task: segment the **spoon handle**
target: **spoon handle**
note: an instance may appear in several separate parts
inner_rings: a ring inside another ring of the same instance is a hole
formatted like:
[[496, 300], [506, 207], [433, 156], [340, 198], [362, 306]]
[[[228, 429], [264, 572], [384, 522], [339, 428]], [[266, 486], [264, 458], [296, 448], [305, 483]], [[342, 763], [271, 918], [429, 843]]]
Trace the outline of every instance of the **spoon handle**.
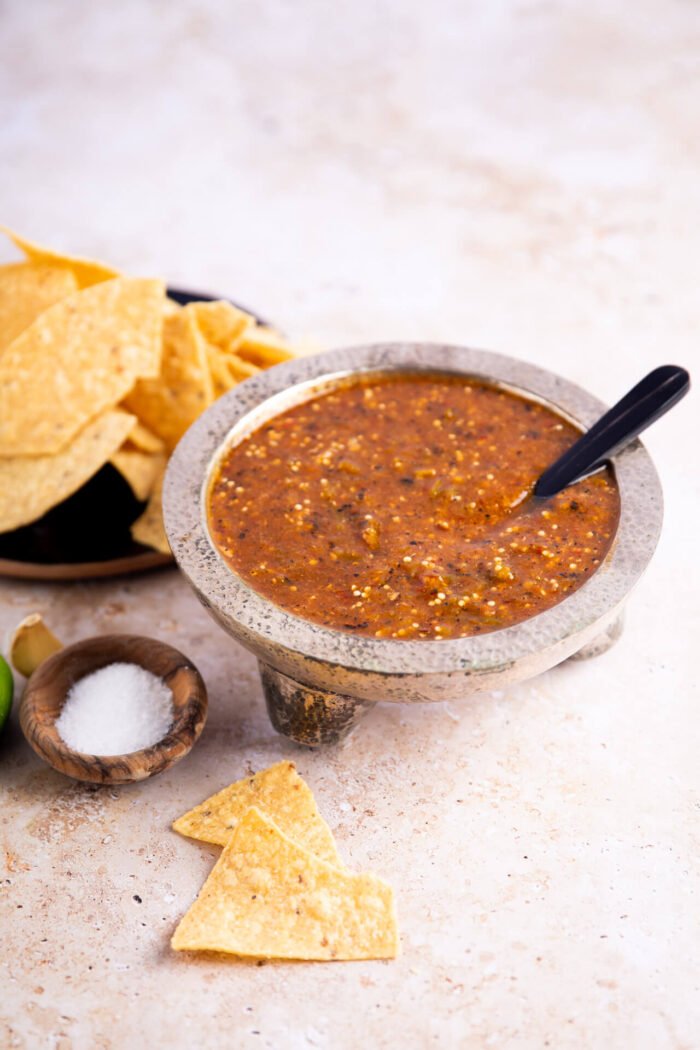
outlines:
[[534, 489], [534, 497], [547, 498], [598, 469], [652, 423], [677, 403], [689, 390], [690, 378], [686, 369], [673, 365], [663, 365], [648, 374], [605, 414], [551, 466], [539, 478]]

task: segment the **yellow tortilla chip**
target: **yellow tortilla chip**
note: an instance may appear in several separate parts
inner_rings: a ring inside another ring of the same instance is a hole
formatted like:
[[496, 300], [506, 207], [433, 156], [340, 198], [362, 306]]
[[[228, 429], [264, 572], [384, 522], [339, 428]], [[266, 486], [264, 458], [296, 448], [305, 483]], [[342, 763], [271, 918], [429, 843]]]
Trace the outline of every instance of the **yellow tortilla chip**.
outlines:
[[34, 521], [76, 491], [105, 464], [124, 440], [134, 422], [133, 416], [119, 410], [109, 410], [94, 418], [68, 445], [55, 454], [39, 456], [14, 456], [0, 459], [0, 532], [8, 531]]
[[27, 257], [31, 262], [63, 268], [74, 275], [78, 288], [82, 289], [113, 278], [119, 276], [118, 270], [96, 261], [65, 255], [39, 245], [16, 234], [5, 227], [0, 225], [0, 228]]
[[236, 377], [237, 381], [242, 381], [258, 373], [261, 369], [256, 365], [244, 360], [235, 353], [226, 353], [226, 358], [227, 366], [230, 374]]
[[164, 441], [137, 420], [129, 435], [125, 447], [137, 449], [144, 452], [160, 452], [164, 451], [165, 447]]
[[252, 806], [256, 806], [273, 820], [290, 837], [322, 859], [337, 866], [343, 867], [331, 831], [319, 812], [312, 791], [298, 773], [293, 762], [282, 761], [264, 770], [236, 782], [209, 798], [174, 822], [173, 829], [183, 835], [210, 843], [225, 845], [244, 814]]
[[169, 449], [173, 448], [187, 429], [215, 398], [206, 353], [206, 346], [197, 326], [192, 312], [188, 306], [163, 320], [163, 347], [161, 373], [158, 378], [139, 382], [125, 399], [126, 408], [135, 413], [144, 424], [163, 439]]
[[188, 308], [193, 312], [200, 331], [207, 342], [223, 350], [233, 350], [250, 327], [254, 326], [255, 322], [253, 317], [224, 300], [192, 303]]
[[196, 900], [177, 927], [171, 942], [175, 950], [206, 950], [226, 952], [245, 957], [308, 960], [347, 960], [394, 958], [398, 951], [398, 936], [392, 888], [381, 879], [365, 874], [350, 874], [326, 863], [283, 834], [276, 824], [254, 807], [244, 814]]
[[130, 530], [132, 537], [135, 541], [165, 554], [171, 553], [164, 527], [162, 512], [162, 499], [163, 473], [154, 485], [146, 508], [143, 513], [132, 525]]
[[0, 266], [0, 349], [8, 345], [46, 309], [75, 291], [78, 287], [74, 275], [68, 270], [58, 267], [23, 262]]
[[56, 452], [69, 442], [91, 418], [120, 401], [139, 377], [157, 375], [160, 365], [163, 283], [156, 280], [118, 278], [70, 295], [47, 309], [0, 354], [0, 456], [41, 455]]
[[137, 499], [143, 501], [147, 500], [164, 471], [166, 460], [166, 453], [147, 453], [142, 451], [129, 449], [128, 442], [114, 453], [110, 460], [112, 464], [122, 475], [128, 483]]
[[232, 375], [227, 366], [226, 355], [216, 347], [212, 345], [207, 345], [207, 357], [213, 388], [214, 397], [217, 398], [221, 396], [237, 384], [237, 381]]
[[256, 366], [242, 360], [235, 355], [227, 353], [210, 344], [207, 347], [207, 358], [213, 385], [214, 396], [218, 397], [249, 377], [258, 373], [260, 369]]
[[295, 354], [286, 340], [275, 330], [266, 326], [257, 326], [247, 330], [236, 349], [236, 353], [243, 359], [261, 367], [266, 368], [293, 358]]

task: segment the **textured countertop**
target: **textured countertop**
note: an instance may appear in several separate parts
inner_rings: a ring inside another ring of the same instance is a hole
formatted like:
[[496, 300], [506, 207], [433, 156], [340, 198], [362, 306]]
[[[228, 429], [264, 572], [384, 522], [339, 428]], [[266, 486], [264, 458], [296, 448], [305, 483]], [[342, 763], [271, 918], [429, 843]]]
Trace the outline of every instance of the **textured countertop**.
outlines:
[[[200, 743], [186, 760], [153, 782], [111, 790], [78, 785], [42, 766], [19, 734], [16, 709], [0, 743], [0, 1046], [30, 1048], [215, 1047], [529, 1047], [679, 1050], [700, 1046], [698, 872], [700, 805], [698, 692], [692, 643], [697, 637], [698, 412], [692, 395], [647, 438], [666, 494], [666, 524], [654, 562], [629, 603], [626, 631], [614, 650], [592, 661], [566, 664], [531, 682], [461, 704], [379, 705], [343, 747], [323, 753], [302, 752], [272, 732], [265, 714], [254, 660], [219, 631], [174, 571], [85, 585], [0, 584], [0, 632], [36, 609], [66, 642], [104, 631], [141, 631], [177, 645], [198, 664], [210, 687], [210, 718]], [[6, 6], [0, 47], [0, 196], [4, 221], [36, 239], [188, 286], [230, 293], [293, 333], [327, 347], [396, 338], [443, 340], [501, 350], [559, 371], [609, 402], [657, 362], [698, 363], [700, 11], [679, 0], [628, 3], [378, 4], [161, 4], [127, 0], [115, 7], [41, 0]], [[308, 780], [351, 868], [376, 870], [396, 887], [403, 955], [391, 963], [263, 965], [177, 957], [168, 948], [170, 932], [198, 890], [217, 852], [172, 834], [169, 821], [214, 790], [281, 757], [293, 757]]]

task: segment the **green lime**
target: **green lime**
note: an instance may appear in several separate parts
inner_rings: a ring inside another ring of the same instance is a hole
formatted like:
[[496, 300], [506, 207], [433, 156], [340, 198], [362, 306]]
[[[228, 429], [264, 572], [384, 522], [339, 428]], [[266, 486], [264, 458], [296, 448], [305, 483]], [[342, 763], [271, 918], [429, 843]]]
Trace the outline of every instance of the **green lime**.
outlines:
[[6, 661], [0, 655], [0, 731], [3, 727], [9, 714], [12, 704], [14, 686], [12, 673]]

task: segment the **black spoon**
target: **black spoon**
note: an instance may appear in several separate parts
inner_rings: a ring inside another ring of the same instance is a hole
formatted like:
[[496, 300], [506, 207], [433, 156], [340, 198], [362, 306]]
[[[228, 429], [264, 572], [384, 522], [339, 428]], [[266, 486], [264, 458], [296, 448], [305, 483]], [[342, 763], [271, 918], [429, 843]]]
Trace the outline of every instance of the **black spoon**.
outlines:
[[607, 412], [551, 466], [540, 476], [534, 487], [533, 496], [542, 499], [551, 497], [566, 487], [600, 469], [606, 462], [679, 401], [690, 389], [690, 374], [683, 368], [673, 365], [663, 365], [650, 372]]

